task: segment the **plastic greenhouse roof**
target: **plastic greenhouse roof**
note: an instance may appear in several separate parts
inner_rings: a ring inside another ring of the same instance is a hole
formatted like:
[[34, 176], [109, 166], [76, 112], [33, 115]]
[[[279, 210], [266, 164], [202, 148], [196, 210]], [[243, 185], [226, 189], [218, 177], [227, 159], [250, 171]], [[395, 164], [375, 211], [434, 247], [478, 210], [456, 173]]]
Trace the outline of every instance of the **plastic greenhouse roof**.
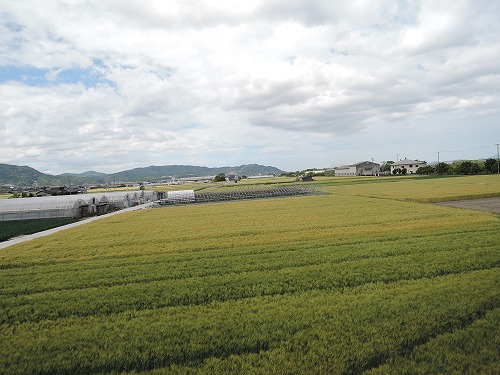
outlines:
[[82, 195], [66, 195], [62, 196], [54, 196], [40, 197], [24, 198], [4, 199], [0, 200], [0, 212], [32, 211], [35, 210], [69, 209], [88, 204], [82, 199]]
[[[102, 195], [106, 196], [110, 201], [123, 200], [129, 198], [133, 199], [137, 199], [141, 197], [142, 195], [142, 191], [138, 190], [134, 190], [136, 191], [117, 191], [102, 193]], [[144, 192], [144, 196], [149, 197], [155, 194], [155, 192], [151, 190], [145, 190]]]
[[125, 199], [128, 197], [134, 197], [134, 196], [136, 193], [138, 197], [140, 193], [140, 191], [113, 191], [115, 192], [111, 192], [101, 193], [109, 199]]

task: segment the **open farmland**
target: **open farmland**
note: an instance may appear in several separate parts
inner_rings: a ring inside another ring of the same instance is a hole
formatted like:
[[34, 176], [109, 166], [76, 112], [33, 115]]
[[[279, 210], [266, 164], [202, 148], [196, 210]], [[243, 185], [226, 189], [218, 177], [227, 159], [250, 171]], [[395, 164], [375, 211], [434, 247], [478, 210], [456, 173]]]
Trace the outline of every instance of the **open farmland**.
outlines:
[[425, 203], [446, 201], [495, 197], [500, 197], [500, 175], [479, 175], [477, 176], [418, 176], [368, 177], [340, 178], [316, 178], [317, 183], [331, 187], [336, 194], [358, 195], [360, 196]]
[[0, 368], [7, 374], [176, 373], [288, 373], [369, 374], [497, 373], [500, 366], [500, 217], [493, 213], [429, 205], [420, 202], [500, 195], [500, 179], [496, 176], [446, 178], [377, 178], [353, 179], [331, 178], [316, 179], [328, 195], [180, 206], [126, 213], [4, 249], [0, 253]]

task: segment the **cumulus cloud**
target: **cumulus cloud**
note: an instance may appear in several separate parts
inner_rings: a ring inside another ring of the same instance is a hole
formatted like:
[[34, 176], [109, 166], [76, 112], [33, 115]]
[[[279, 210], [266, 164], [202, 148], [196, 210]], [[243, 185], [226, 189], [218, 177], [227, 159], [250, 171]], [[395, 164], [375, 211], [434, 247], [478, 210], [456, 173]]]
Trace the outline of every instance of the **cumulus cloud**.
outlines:
[[[472, 138], [482, 146], [496, 143], [500, 98], [498, 87], [500, 79], [499, 4], [488, 1], [403, 1], [249, 0], [244, 2], [196, 0], [101, 1], [93, 0], [50, 0], [43, 2], [6, 0], [0, 12], [0, 162], [28, 164], [45, 171], [60, 172], [94, 169], [109, 172], [136, 166], [192, 163], [211, 166], [260, 162], [291, 170], [348, 163], [366, 159], [384, 160], [390, 155], [407, 152], [417, 156], [440, 149], [468, 149]], [[487, 157], [491, 155], [470, 155], [461, 157]]]

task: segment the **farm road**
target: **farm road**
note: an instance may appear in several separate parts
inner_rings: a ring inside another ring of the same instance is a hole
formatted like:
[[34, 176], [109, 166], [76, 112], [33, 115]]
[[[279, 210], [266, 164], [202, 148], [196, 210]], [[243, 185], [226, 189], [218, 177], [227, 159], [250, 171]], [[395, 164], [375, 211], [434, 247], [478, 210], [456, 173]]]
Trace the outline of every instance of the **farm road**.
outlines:
[[103, 215], [85, 219], [77, 222], [40, 232], [29, 235], [19, 236], [3, 242], [0, 242], [0, 249], [1, 249], [20, 243], [32, 240], [33, 239], [49, 235], [66, 229], [86, 224], [87, 223], [123, 213], [142, 209], [151, 208], [154, 204], [150, 202], [145, 204], [127, 208], [122, 210]]

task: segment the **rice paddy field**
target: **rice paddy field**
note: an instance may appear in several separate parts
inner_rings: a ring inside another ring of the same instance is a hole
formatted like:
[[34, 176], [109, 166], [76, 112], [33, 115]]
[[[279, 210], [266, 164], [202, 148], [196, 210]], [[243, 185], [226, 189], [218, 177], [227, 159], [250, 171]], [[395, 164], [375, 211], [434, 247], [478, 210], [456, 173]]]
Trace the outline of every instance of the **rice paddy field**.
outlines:
[[475, 176], [446, 178], [316, 178], [315, 183], [329, 194], [168, 207], [125, 213], [4, 249], [0, 253], [0, 372], [7, 374], [437, 374], [497, 374], [500, 367], [500, 214], [432, 205], [426, 202], [500, 195], [500, 176]]

